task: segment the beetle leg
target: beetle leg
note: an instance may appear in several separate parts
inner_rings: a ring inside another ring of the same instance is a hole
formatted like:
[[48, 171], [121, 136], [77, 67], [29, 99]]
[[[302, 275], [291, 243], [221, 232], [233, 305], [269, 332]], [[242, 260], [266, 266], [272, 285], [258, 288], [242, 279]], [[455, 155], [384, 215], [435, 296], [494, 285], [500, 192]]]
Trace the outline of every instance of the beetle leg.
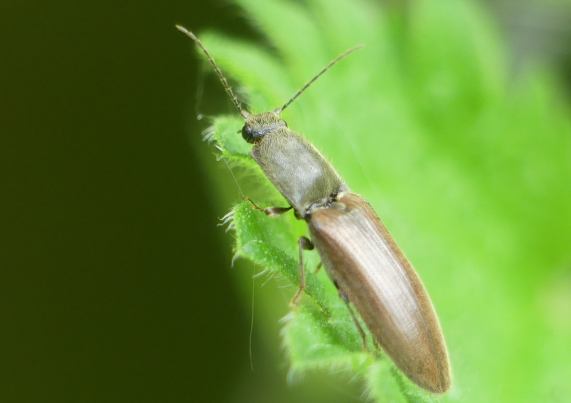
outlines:
[[377, 353], [378, 353], [382, 350], [381, 349], [377, 341], [373, 338], [373, 343]]
[[322, 266], [322, 262], [320, 261], [316, 267], [314, 271], [314, 274], [317, 274], [320, 270]]
[[299, 288], [296, 293], [293, 297], [290, 302], [290, 306], [297, 306], [300, 298], [305, 288], [305, 270], [303, 256], [303, 250], [313, 250], [314, 246], [312, 242], [305, 236], [301, 236], [298, 241], [299, 251], [299, 272], [300, 284]]
[[270, 207], [264, 208], [260, 207], [252, 200], [248, 197], [245, 197], [245, 201], [246, 200], [251, 203], [254, 209], [264, 212], [267, 216], [272, 217], [278, 216], [292, 209], [292, 206], [286, 207]]
[[350, 303], [348, 296], [340, 289], [338, 283], [334, 282], [335, 285], [338, 289], [340, 298], [343, 300], [347, 307], [354, 323], [360, 335], [362, 343], [362, 348], [364, 352], [368, 352], [367, 339], [366, 334], [363, 329]]

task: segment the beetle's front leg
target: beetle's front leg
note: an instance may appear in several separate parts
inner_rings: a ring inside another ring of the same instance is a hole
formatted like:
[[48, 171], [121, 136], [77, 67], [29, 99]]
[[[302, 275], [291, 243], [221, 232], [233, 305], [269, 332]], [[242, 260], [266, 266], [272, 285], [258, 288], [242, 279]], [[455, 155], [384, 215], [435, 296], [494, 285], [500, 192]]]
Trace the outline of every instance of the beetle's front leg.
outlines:
[[293, 297], [290, 302], [290, 306], [296, 307], [302, 294], [305, 289], [305, 271], [303, 255], [304, 250], [314, 250], [314, 245], [311, 240], [304, 236], [301, 236], [298, 241], [299, 251], [299, 272], [300, 284], [299, 288], [296, 293]]
[[275, 217], [285, 213], [293, 208], [291, 207], [293, 206], [285, 207], [270, 207], [264, 208], [260, 207], [252, 200], [248, 197], [245, 197], [245, 201], [246, 200], [251, 203], [254, 209], [264, 212], [267, 216], [271, 217]]

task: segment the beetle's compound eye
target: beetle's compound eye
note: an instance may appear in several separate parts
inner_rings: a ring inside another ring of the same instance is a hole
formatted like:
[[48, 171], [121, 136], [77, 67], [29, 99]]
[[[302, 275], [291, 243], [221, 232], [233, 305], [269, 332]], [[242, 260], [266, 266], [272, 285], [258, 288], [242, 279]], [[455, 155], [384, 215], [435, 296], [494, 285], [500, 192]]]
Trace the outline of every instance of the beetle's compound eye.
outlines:
[[246, 142], [247, 141], [249, 143], [253, 143], [255, 139], [254, 131], [252, 127], [247, 124], [245, 124], [242, 129], [242, 136]]

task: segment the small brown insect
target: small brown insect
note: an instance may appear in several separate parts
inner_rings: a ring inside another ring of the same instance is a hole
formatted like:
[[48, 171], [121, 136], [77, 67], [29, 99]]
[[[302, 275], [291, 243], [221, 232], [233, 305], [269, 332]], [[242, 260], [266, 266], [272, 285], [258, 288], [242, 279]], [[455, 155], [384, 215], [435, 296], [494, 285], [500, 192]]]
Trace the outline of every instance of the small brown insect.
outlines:
[[281, 107], [273, 111], [254, 115], [244, 109], [209, 52], [194, 34], [181, 26], [176, 27], [189, 37], [202, 49], [236, 108], [245, 120], [241, 135], [247, 142], [253, 144], [252, 155], [268, 178], [287, 200], [290, 206], [261, 209], [268, 215], [279, 215], [293, 208], [296, 217], [308, 223], [311, 239], [304, 237], [299, 238], [300, 272], [300, 288], [291, 301], [297, 303], [305, 286], [303, 251], [316, 248], [327, 271], [349, 309], [366, 346], [366, 337], [350, 306], [354, 305], [377, 342], [403, 372], [420, 387], [435, 393], [442, 393], [450, 389], [451, 379], [447, 350], [437, 317], [421, 280], [369, 204], [350, 190], [334, 169], [313, 145], [289, 129], [281, 114], [297, 97], [334, 64], [358, 48], [349, 49], [328, 64]]

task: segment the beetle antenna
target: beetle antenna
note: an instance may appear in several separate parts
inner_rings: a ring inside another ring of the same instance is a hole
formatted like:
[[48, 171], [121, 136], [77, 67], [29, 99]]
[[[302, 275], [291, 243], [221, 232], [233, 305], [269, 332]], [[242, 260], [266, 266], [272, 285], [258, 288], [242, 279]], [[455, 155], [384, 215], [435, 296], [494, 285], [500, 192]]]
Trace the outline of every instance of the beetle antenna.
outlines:
[[203, 52], [206, 55], [207, 59], [212, 66], [220, 81], [224, 89], [232, 101], [234, 105], [240, 114], [244, 119], [248, 118], [249, 114], [246, 110], [243, 109], [241, 104], [238, 98], [234, 93], [232, 89], [227, 80], [213, 58], [209, 52], [203, 44], [198, 38], [195, 34], [180, 25], [176, 25], [177, 30], [178, 30], [194, 41], [196, 44]]
[[288, 106], [292, 104], [295, 99], [297, 98], [309, 87], [320, 77], [328, 70], [337, 63], [355, 51], [365, 46], [363, 45], [358, 45], [348, 49], [342, 53], [332, 60], [323, 68], [291, 97], [283, 106], [275, 111], [275, 112], [279, 114], [285, 110]]

